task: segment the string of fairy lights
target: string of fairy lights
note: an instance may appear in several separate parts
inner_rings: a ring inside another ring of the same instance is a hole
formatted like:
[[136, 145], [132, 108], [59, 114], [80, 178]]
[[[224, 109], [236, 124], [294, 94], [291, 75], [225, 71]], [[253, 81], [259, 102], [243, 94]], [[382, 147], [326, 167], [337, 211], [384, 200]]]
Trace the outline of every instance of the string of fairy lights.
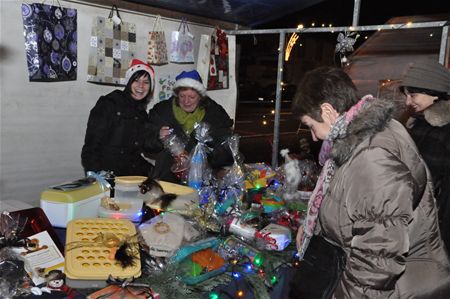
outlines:
[[[224, 298], [222, 294], [231, 299], [242, 298], [247, 295], [243, 287], [244, 284], [248, 284], [245, 278], [248, 275], [252, 275], [256, 273], [265, 283], [266, 286], [270, 288], [274, 287], [281, 279], [279, 269], [283, 267], [297, 267], [301, 264], [298, 259], [298, 253], [294, 252], [292, 256], [292, 262], [288, 263], [282, 263], [270, 271], [266, 271], [265, 261], [262, 255], [258, 254], [253, 257], [245, 256], [240, 259], [233, 259], [229, 261], [230, 268], [230, 272], [234, 282], [236, 291], [232, 294], [226, 290], [217, 290], [210, 292], [208, 298], [211, 299], [215, 299]], [[248, 289], [252, 289], [250, 285]], [[254, 293], [256, 290], [253, 289]]]

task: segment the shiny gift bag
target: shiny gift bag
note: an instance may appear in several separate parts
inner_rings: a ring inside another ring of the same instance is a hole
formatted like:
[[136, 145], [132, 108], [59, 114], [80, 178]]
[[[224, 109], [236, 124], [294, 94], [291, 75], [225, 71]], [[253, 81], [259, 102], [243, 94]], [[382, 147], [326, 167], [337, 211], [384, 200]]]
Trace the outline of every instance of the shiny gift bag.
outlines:
[[63, 8], [60, 6], [47, 5], [42, 3], [34, 3], [30, 4], [22, 3], [22, 16], [23, 22], [28, 72], [30, 81], [68, 81], [77, 79], [77, 9]]
[[190, 33], [188, 25], [186, 20], [182, 18], [182, 20], [177, 31], [172, 31], [171, 36], [170, 61], [176, 63], [194, 63], [194, 36]]
[[165, 34], [162, 28], [161, 18], [158, 14], [153, 27], [153, 30], [149, 32], [148, 39], [148, 44], [147, 63], [154, 65], [168, 64], [167, 49], [165, 37]]

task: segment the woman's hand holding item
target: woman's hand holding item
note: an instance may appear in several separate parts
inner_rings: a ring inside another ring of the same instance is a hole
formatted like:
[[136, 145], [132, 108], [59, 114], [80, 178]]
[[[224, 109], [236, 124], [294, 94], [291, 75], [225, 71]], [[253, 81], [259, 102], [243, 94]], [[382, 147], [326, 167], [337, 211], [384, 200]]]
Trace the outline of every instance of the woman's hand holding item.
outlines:
[[167, 126], [162, 126], [160, 130], [159, 135], [160, 140], [162, 140], [168, 136], [168, 134], [169, 136], [172, 130]]

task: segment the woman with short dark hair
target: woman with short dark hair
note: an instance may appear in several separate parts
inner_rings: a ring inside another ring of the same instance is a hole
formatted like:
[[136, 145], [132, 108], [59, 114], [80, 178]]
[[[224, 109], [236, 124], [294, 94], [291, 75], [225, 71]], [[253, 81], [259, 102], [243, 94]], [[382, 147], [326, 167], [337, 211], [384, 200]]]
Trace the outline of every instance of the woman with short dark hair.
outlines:
[[[346, 265], [334, 294], [335, 298], [450, 298], [450, 266], [439, 231], [436, 206], [431, 187], [431, 176], [413, 141], [402, 124], [393, 119], [395, 104], [391, 101], [376, 99], [368, 95], [359, 100], [356, 96], [356, 89], [349, 76], [342, 69], [323, 67], [307, 73], [298, 88], [293, 104], [293, 110], [304, 124], [309, 127], [314, 140], [324, 140], [319, 158], [323, 169], [309, 203], [307, 217], [296, 238], [300, 256], [303, 256], [313, 235], [319, 234], [332, 243], [342, 248], [346, 256]], [[292, 292], [296, 292], [294, 287], [302, 281], [294, 281]]]

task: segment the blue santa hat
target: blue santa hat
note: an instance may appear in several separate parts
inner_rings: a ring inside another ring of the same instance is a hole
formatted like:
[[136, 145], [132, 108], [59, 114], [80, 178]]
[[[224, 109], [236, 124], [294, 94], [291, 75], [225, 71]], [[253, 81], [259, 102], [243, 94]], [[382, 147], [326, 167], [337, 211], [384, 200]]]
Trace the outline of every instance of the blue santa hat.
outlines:
[[205, 96], [206, 96], [206, 89], [202, 82], [202, 80], [199, 74], [196, 70], [191, 70], [193, 71], [183, 71], [177, 76], [176, 77], [176, 81], [173, 87], [173, 90], [177, 90], [179, 88], [191, 88], [197, 91], [200, 95]]

